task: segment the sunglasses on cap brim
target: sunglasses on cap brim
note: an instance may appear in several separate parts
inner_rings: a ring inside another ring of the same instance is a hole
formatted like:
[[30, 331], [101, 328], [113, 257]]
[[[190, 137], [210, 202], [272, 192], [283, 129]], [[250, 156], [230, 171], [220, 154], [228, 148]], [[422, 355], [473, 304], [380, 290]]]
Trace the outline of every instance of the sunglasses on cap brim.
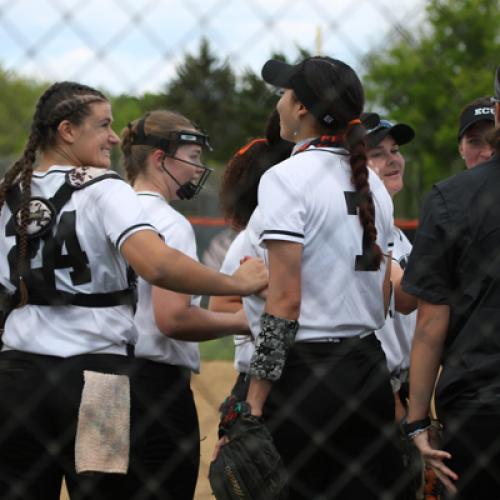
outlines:
[[393, 123], [387, 120], [383, 119], [379, 121], [379, 122], [376, 126], [372, 128], [367, 130], [367, 134], [371, 134], [381, 130], [388, 129], [392, 128], [394, 125]]

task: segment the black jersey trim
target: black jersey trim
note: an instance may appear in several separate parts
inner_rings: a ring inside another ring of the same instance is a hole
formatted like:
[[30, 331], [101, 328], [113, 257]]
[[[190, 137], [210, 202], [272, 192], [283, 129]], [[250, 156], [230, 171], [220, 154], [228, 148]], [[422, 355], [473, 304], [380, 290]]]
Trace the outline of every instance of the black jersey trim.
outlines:
[[155, 229], [153, 225], [145, 223], [140, 223], [142, 224], [138, 224], [131, 226], [122, 232], [117, 239], [115, 243], [115, 247], [119, 248], [121, 242], [124, 237], [131, 231], [139, 227], [142, 227], [151, 229], [157, 232], [156, 227]]
[[260, 238], [261, 240], [264, 235], [273, 234], [278, 234], [295, 237], [299, 238], [304, 239], [304, 234], [294, 232], [290, 231], [280, 230], [265, 230], [260, 233]]

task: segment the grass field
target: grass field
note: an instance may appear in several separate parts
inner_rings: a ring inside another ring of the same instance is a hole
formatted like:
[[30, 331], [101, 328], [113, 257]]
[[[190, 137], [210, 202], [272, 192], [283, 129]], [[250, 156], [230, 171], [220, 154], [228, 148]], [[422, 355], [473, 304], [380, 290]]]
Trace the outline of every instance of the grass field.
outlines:
[[234, 358], [234, 345], [232, 336], [206, 342], [199, 343], [201, 357], [203, 361], [215, 361], [213, 360], [232, 361]]

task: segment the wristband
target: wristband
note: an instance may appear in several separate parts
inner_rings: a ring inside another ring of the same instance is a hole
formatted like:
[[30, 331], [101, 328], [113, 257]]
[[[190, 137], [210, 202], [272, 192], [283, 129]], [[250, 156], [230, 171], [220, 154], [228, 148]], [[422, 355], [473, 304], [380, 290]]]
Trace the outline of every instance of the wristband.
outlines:
[[403, 429], [407, 437], [411, 439], [431, 427], [431, 421], [430, 417], [426, 417], [426, 418], [419, 420], [411, 422], [405, 422], [403, 425]]
[[424, 428], [418, 429], [408, 434], [407, 437], [408, 439], [412, 440], [418, 435], [422, 433], [427, 431], [430, 427], [428, 427]]
[[234, 395], [230, 395], [224, 400], [219, 409], [221, 413], [221, 419], [219, 425], [219, 438], [227, 434], [236, 421], [241, 416], [247, 416], [251, 414], [251, 409], [249, 404], [245, 401], [238, 401]]

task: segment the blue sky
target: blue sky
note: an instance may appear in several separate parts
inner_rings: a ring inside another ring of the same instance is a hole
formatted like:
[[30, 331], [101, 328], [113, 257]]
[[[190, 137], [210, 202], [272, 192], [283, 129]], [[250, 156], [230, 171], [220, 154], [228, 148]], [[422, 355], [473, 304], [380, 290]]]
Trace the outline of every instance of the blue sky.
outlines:
[[5, 69], [44, 80], [72, 79], [99, 86], [115, 93], [141, 93], [145, 91], [156, 91], [175, 74], [175, 69], [186, 53], [196, 53], [202, 35], [208, 39], [212, 48], [221, 59], [228, 58], [237, 71], [249, 66], [257, 71], [274, 50], [295, 58], [297, 44], [315, 53], [318, 42], [318, 32], [321, 33], [321, 52], [344, 60], [361, 71], [361, 57], [370, 49], [387, 45], [401, 26], [411, 32], [423, 20], [425, 0], [140, 0], [0, 0], [0, 65]]

